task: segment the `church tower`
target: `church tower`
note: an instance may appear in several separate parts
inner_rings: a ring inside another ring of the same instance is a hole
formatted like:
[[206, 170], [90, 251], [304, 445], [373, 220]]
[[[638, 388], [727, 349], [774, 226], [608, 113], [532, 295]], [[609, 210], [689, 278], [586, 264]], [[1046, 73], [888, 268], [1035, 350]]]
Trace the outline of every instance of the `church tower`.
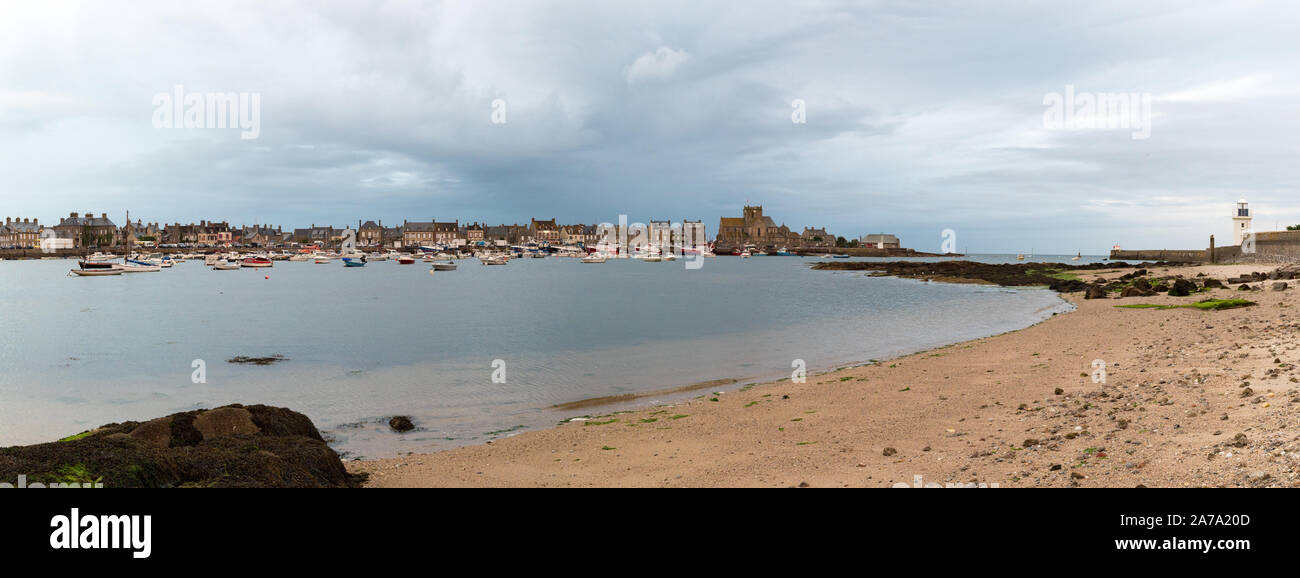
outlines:
[[1244, 241], [1247, 236], [1253, 232], [1252, 224], [1252, 217], [1247, 202], [1244, 198], [1237, 201], [1232, 220], [1233, 220], [1234, 241], [1236, 245], [1240, 246]]

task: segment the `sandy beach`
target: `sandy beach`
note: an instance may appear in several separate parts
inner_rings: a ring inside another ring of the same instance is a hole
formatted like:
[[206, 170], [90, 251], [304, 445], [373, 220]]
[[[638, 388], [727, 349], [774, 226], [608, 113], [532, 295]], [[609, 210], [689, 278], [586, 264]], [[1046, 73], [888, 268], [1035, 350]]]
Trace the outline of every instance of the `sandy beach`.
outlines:
[[[1286, 291], [1274, 291], [1267, 281], [1261, 290], [1213, 289], [1187, 297], [1157, 296], [1084, 300], [1082, 293], [1064, 294], [1078, 309], [1025, 329], [872, 364], [808, 375], [805, 384], [782, 380], [666, 406], [602, 416], [598, 406], [575, 410], [593, 417], [480, 445], [436, 453], [348, 463], [349, 471], [369, 473], [369, 487], [517, 486], [720, 487], [890, 487], [899, 484], [982, 484], [1001, 487], [1136, 486], [1295, 486], [1300, 443], [1289, 428], [1300, 416], [1296, 373], [1297, 280]], [[1204, 276], [1222, 280], [1269, 266], [1154, 267], [1150, 276]], [[1257, 306], [1221, 310], [1120, 308], [1116, 305], [1192, 303], [1205, 298], [1246, 298]], [[1116, 279], [1133, 269], [1080, 272], [1082, 280]], [[1104, 380], [1095, 372], [1094, 359], [1105, 362]]]

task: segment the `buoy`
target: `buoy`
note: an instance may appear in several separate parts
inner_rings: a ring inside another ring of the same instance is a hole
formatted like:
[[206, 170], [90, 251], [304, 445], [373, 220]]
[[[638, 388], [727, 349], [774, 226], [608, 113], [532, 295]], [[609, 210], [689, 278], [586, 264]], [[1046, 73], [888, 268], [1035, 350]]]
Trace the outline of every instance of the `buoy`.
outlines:
[[269, 275], [267, 275], [266, 277], [265, 275], [265, 279], [269, 280]]

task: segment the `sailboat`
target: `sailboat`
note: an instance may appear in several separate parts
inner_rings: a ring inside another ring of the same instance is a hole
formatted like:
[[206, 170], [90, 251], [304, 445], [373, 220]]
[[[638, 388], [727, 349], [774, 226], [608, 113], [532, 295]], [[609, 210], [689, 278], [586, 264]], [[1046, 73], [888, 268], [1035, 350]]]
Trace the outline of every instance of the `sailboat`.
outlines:
[[85, 255], [88, 249], [83, 252], [83, 259], [78, 262], [79, 268], [70, 270], [69, 275], [73, 275], [86, 277], [95, 276], [112, 276], [122, 274], [122, 271], [116, 268], [114, 263], [106, 261], [92, 261], [90, 257]]
[[[114, 264], [114, 268], [126, 273], [151, 272], [158, 272], [162, 269], [161, 265], [156, 264], [142, 260], [128, 257], [124, 257], [122, 264]], [[132, 234], [130, 227], [129, 211], [128, 210], [126, 221], [126, 250], [125, 255], [132, 256]]]

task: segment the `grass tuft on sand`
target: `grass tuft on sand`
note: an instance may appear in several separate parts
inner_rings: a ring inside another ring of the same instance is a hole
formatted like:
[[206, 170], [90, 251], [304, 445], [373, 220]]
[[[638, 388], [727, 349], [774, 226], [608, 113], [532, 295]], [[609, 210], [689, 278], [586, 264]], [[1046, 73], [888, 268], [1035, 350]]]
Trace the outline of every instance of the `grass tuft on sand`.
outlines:
[[1190, 308], [1202, 310], [1218, 310], [1252, 306], [1257, 303], [1243, 299], [1207, 299], [1195, 303], [1172, 305], [1146, 304], [1136, 304], [1116, 305], [1117, 308], [1142, 309], [1155, 309], [1159, 310], [1181, 308]]

